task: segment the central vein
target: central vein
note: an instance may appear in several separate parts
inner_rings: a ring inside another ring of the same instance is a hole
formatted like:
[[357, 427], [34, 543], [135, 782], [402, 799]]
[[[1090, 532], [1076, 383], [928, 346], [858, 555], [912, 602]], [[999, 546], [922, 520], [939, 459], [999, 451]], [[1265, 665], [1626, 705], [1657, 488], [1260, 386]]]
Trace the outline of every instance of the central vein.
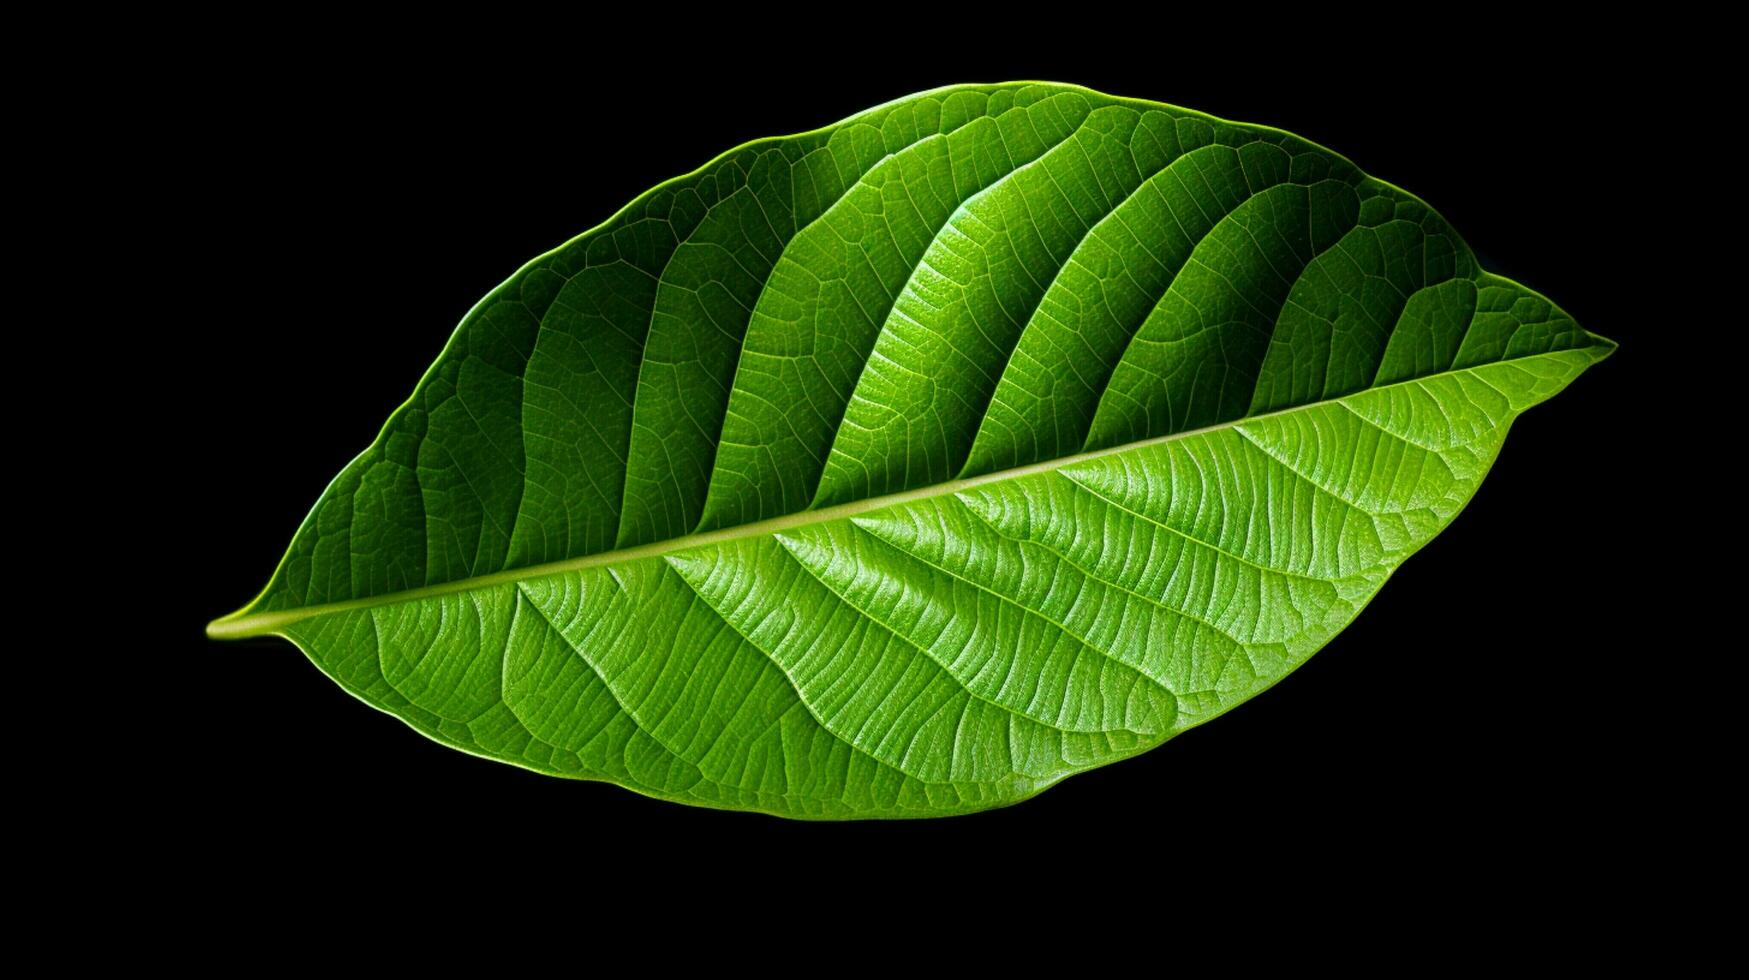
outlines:
[[[1243, 423], [1340, 402], [1339, 398], [1300, 405], [1199, 428], [909, 490], [712, 531], [697, 533], [646, 544], [385, 594], [285, 610], [236, 614], [210, 623], [206, 633], [213, 638], [237, 638], [275, 633], [295, 622], [326, 614], [387, 605], [468, 591], [635, 560], [852, 517], [869, 512], [1014, 479], [1050, 472], [1072, 465], [1213, 432], [1234, 428]], [[1426, 377], [1365, 389], [1369, 392], [1426, 381]], [[1535, 353], [1524, 358], [1507, 358], [1494, 364], [1548, 355]], [[1474, 368], [1464, 368], [1439, 374], [1467, 373]]]

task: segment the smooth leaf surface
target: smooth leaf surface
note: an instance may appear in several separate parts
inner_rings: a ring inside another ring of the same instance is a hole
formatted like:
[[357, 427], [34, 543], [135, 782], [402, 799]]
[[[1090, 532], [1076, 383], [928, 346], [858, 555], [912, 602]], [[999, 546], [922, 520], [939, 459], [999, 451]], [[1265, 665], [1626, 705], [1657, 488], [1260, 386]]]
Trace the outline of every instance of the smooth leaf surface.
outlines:
[[1075, 772], [1142, 752], [1269, 687], [1343, 629], [1400, 563], [1453, 519], [1487, 472], [1513, 419], [1614, 349], [1532, 291], [1479, 269], [1463, 241], [1425, 204], [1317, 145], [1276, 130], [1063, 85], [1022, 83], [940, 89], [878, 107], [816, 132], [749, 143], [647, 193], [602, 225], [529, 264], [477, 305], [378, 440], [331, 483], [258, 599], [208, 628], [212, 636], [286, 635], [347, 690], [449, 746], [558, 775], [601, 779], [681, 802], [819, 818], [943, 815], [1015, 803]]

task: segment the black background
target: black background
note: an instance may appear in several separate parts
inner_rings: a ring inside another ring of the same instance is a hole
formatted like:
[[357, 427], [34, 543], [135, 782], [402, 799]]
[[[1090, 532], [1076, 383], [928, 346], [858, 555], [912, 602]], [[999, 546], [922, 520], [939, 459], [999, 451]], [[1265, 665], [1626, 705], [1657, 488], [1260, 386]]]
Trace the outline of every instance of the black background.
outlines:
[[[173, 477], [183, 551], [164, 576], [175, 614], [144, 650], [176, 682], [157, 716], [172, 749], [157, 755], [151, 811], [163, 845], [190, 860], [293, 871], [308, 857], [426, 869], [512, 861], [521, 848], [597, 870], [666, 854], [942, 853], [973, 867], [1003, 860], [1115, 869], [1177, 889], [1207, 873], [1293, 852], [1434, 876], [1608, 875], [1616, 847], [1636, 834], [1626, 806], [1649, 791], [1641, 732], [1680, 651], [1660, 649], [1622, 566], [1645, 545], [1623, 513], [1658, 506], [1622, 449], [1648, 437], [1642, 383], [1670, 311], [1664, 272], [1624, 260], [1624, 245], [1659, 228], [1669, 192], [1657, 154], [1633, 153], [1665, 91], [1614, 57], [1522, 50], [1499, 38], [1437, 50], [1405, 44], [1379, 59], [1334, 71], [1316, 50], [1283, 49], [1238, 71], [1219, 44], [1190, 59], [1184, 44], [1149, 55], [1027, 56], [972, 62], [941, 51], [916, 62], [825, 54], [752, 69], [758, 59], [680, 60], [606, 77], [586, 63], [385, 64], [367, 50], [223, 59], [179, 75], [170, 87], [178, 173], [156, 206], [195, 242], [183, 259], [202, 274], [202, 303], [183, 306], [172, 341], [187, 372], [166, 393], [186, 457]], [[611, 785], [558, 780], [455, 752], [352, 699], [283, 640], [209, 643], [203, 625], [253, 598], [328, 480], [375, 437], [474, 302], [526, 261], [603, 220], [640, 192], [749, 139], [816, 128], [875, 104], [946, 83], [1044, 77], [1279, 127], [1323, 144], [1431, 203], [1493, 270], [1540, 290], [1622, 350], [1516, 423], [1494, 470], [1453, 526], [1407, 563], [1351, 627], [1271, 691], [1141, 757], [1077, 776], [1019, 806], [946, 821], [810, 824], [654, 802]]]

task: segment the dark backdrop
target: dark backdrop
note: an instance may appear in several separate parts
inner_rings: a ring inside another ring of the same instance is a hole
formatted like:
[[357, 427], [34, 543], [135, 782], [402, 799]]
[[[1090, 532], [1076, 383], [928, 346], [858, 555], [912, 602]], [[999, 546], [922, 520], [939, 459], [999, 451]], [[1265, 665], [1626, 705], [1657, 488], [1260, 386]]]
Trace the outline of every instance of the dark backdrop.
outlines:
[[[1647, 689], [1650, 659], [1682, 655], [1649, 645], [1651, 612], [1630, 598], [1621, 564], [1643, 542], [1622, 515], [1649, 502], [1623, 465], [1623, 444], [1647, 438], [1635, 381], [1668, 313], [1658, 274], [1624, 260], [1623, 242], [1657, 227], [1673, 189], [1646, 125], [1657, 90], [1615, 59], [1520, 51], [1504, 40], [1437, 51], [1404, 46], [1387, 58], [1333, 71], [1287, 48], [1246, 71], [1217, 56], [1027, 57], [918, 67], [846, 55], [754, 71], [750, 59], [674, 62], [607, 78], [586, 63], [447, 60], [387, 67], [371, 52], [337, 49], [296, 56], [227, 56], [177, 75], [165, 96], [178, 173], [153, 206], [195, 242], [181, 261], [202, 273], [203, 302], [183, 307], [172, 332], [187, 373], [168, 392], [187, 457], [175, 483], [186, 550], [176, 556], [173, 620], [132, 650], [175, 675], [149, 816], [162, 848], [243, 874], [262, 865], [295, 875], [315, 855], [423, 876], [445, 867], [489, 867], [529, 852], [598, 869], [663, 853], [826, 855], [841, 849], [937, 848], [957, 862], [1110, 866], [1175, 888], [1213, 870], [1291, 853], [1433, 876], [1607, 874], [1597, 840], [1632, 838], [1625, 773], [1643, 774], [1639, 728], [1662, 694]], [[1071, 778], [1026, 804], [968, 817], [917, 823], [807, 824], [652, 801], [611, 785], [557, 780], [449, 750], [351, 698], [282, 640], [211, 644], [201, 627], [254, 596], [328, 480], [376, 435], [473, 303], [527, 260], [598, 223], [642, 191], [749, 139], [816, 128], [878, 103], [948, 82], [1055, 79], [1283, 128], [1332, 148], [1441, 210], [1489, 268], [1540, 290], [1622, 350], [1517, 422], [1491, 475], [1452, 526], [1401, 569], [1357, 622], [1273, 690], [1141, 757]]]

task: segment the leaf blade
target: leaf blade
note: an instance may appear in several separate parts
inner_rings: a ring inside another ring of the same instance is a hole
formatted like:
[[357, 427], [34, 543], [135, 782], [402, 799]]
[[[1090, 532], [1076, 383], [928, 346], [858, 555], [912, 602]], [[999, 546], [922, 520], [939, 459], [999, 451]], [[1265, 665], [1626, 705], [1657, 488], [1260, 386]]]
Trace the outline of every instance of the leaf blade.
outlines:
[[[212, 627], [217, 636], [269, 630], [287, 635], [347, 689], [450, 745], [560, 774], [591, 774], [670, 798], [808, 817], [960, 812], [1020, 799], [1076, 771], [1136, 753], [1243, 700], [1292, 669], [1353, 616], [1400, 560], [1444, 526], [1486, 470], [1511, 419], [1611, 350], [1531, 291], [1472, 270], [1461, 242], [1419, 201], [1353, 171], [1355, 229], [1321, 216], [1312, 191], [1350, 163], [1282, 133], [1323, 169], [1273, 159], [1260, 127], [1234, 127], [1236, 180], [1267, 185], [1232, 208], [1265, 198], [1242, 219], [1184, 239], [1193, 278], [1169, 277], [1196, 314], [1225, 309], [1251, 353], [1238, 356], [1222, 345], [1216, 366], [1238, 378], [1214, 388], [1129, 382], [1125, 421], [1093, 426], [1082, 444], [1109, 443], [1089, 453], [1060, 455], [1065, 439], [1059, 416], [1088, 417], [1086, 401], [1039, 416], [1031, 446], [983, 434], [1025, 339], [1051, 336], [1041, 312], [1071, 262], [1136, 192], [1120, 180], [1104, 191], [1108, 211], [1082, 210], [1058, 237], [1073, 242], [1051, 275], [1019, 291], [1026, 314], [1009, 333], [1010, 357], [969, 400], [985, 408], [940, 429], [959, 433], [919, 449], [903, 439], [840, 452], [837, 441], [860, 417], [850, 407], [884, 401], [851, 392], [831, 445], [832, 459], [881, 460], [865, 482], [812, 500], [834, 506], [768, 515], [808, 498], [787, 490], [712, 512], [709, 491], [663, 499], [664, 518], [626, 525], [623, 501], [610, 546], [600, 506], [581, 516], [560, 505], [528, 505], [534, 456], [553, 453], [552, 471], [594, 480], [589, 463], [561, 452], [566, 435], [603, 415], [553, 401], [545, 414], [527, 412], [529, 385], [542, 337], [609, 337], [628, 311], [575, 322], [476, 310], [456, 336], [497, 338], [434, 366], [402, 420], [426, 426], [424, 439], [398, 447], [390, 430], [351, 485], [338, 478], [305, 528], [343, 528], [350, 560], [343, 566], [322, 558], [320, 532], [302, 557], [306, 570], [278, 573], [261, 600]], [[1130, 566], [1104, 564], [1012, 495], [1019, 486], [1093, 528], [1120, 529], [1132, 546], [1167, 556], [1185, 580], [1154, 581]], [[961, 546], [972, 539], [1013, 556], [1023, 570], [1044, 567], [1102, 597], [1090, 612], [1022, 575], [1005, 596], [979, 583], [1006, 572]], [[1219, 488], [1213, 508], [1188, 517], [1156, 498], [1125, 496], [1152, 473], [1173, 472], [1188, 492], [1193, 471]], [[519, 273], [516, 304], [553, 311], [566, 291], [594, 294], [576, 285], [587, 261], [562, 285], [544, 280], [545, 266]], [[1183, 325], [1197, 317], [1163, 315], [1155, 303], [1127, 348], [1203, 343]], [[1451, 282], [1475, 286], [1475, 313], [1454, 350], [1449, 302], [1414, 299]], [[1366, 451], [1392, 474], [1387, 486], [1354, 481], [1354, 456], [1339, 480], [1325, 446]], [[636, 429], [645, 355], [634, 397], [615, 423], [629, 444], [679, 420], [656, 400], [652, 425]], [[884, 327], [870, 341], [865, 370], [885, 341], [895, 365], [929, 347]], [[1316, 333], [1329, 326], [1323, 372], [1304, 375], [1295, 339]], [[449, 648], [445, 623], [472, 623], [473, 655]], [[968, 94], [1021, 103], [1020, 88], [995, 86], [949, 93], [942, 104]], [[1046, 86], [1029, 105], [1106, 96]], [[364, 552], [401, 550], [401, 561], [355, 563], [362, 514]], [[1271, 577], [1291, 572], [1328, 586], [1317, 598]], [[1133, 362], [1138, 379], [1161, 364], [1126, 348], [1111, 374]], [[981, 321], [975, 316], [948, 323], [933, 336], [966, 339]], [[893, 296], [894, 316], [905, 296], [922, 296], [917, 263]], [[723, 396], [722, 434], [730, 435], [740, 367]], [[773, 601], [792, 592], [813, 597], [802, 606], [830, 630]], [[432, 510], [464, 525], [446, 541], [431, 534]], [[1174, 134], [1217, 128], [1190, 113], [1171, 118]], [[495, 701], [483, 651], [501, 643]], [[526, 462], [514, 467], [506, 419], [514, 418]], [[773, 623], [787, 623], [821, 649], [770, 632]], [[1365, 329], [1380, 309], [1397, 311], [1385, 332]], [[1283, 336], [1278, 308], [1307, 312]], [[662, 281], [672, 254], [650, 295], [652, 339]], [[509, 378], [521, 379], [513, 415], [490, 406], [511, 403]], [[430, 445], [469, 447], [471, 459], [429, 451]], [[1344, 260], [1308, 277], [1319, 256], [1336, 253]], [[691, 688], [694, 674], [718, 681], [707, 697]], [[426, 526], [416, 549], [411, 515], [421, 508]], [[921, 144], [914, 127], [896, 127], [891, 138]], [[852, 567], [833, 557], [849, 552], [877, 556]], [[1023, 211], [1043, 192], [1035, 189], [1008, 202]], [[552, 391], [587, 390], [574, 369], [566, 382]], [[693, 531], [663, 539], [651, 536], [695, 520]], [[1399, 478], [1423, 497], [1392, 497]], [[1024, 402], [1025, 384], [1017, 381], [1004, 404]], [[927, 513], [936, 524], [932, 539], [914, 522]], [[1011, 271], [1027, 268], [1016, 250], [1003, 259]], [[1232, 525], [1207, 525], [1208, 515], [1228, 511]], [[1175, 667], [1147, 660], [1168, 653], [1185, 661]], [[1429, 422], [1431, 409], [1450, 430], [1442, 436]], [[375, 648], [376, 674], [358, 651]], [[629, 464], [621, 501], [634, 496]], [[399, 652], [424, 645], [425, 654], [411, 660]], [[713, 451], [709, 487], [722, 460]], [[1298, 616], [1300, 632], [1280, 632]]]

